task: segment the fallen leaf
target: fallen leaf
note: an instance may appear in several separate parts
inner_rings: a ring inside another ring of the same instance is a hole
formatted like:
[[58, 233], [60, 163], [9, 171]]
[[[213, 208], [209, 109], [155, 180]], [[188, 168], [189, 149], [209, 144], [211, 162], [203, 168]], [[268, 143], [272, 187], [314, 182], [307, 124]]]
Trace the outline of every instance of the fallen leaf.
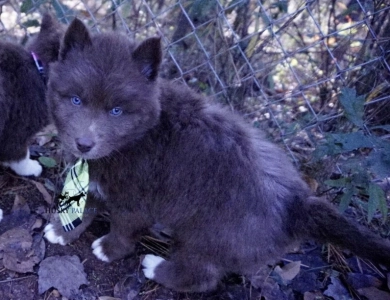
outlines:
[[280, 279], [281, 279], [282, 283], [286, 285], [287, 284], [299, 274], [301, 265], [301, 261], [295, 261], [285, 265], [284, 267], [276, 266], [274, 269], [274, 274], [277, 274]]
[[312, 191], [315, 192], [317, 191], [319, 185], [317, 181], [313, 178], [310, 177], [306, 175], [303, 175], [303, 178], [304, 180], [309, 186]]
[[62, 297], [61, 296], [58, 290], [54, 289], [51, 291], [51, 295], [56, 298]]
[[29, 212], [31, 211], [19, 210], [15, 210], [17, 211], [12, 211], [11, 214], [5, 215], [4, 214], [3, 219], [1, 222], [0, 231], [0, 235], [6, 232], [7, 231], [17, 227], [24, 228], [29, 228], [35, 221], [36, 217]]
[[46, 178], [45, 179], [45, 183], [44, 185], [49, 191], [56, 192], [56, 188], [54, 184], [50, 179]]
[[303, 296], [303, 299], [306, 300], [320, 300], [325, 299], [325, 297], [321, 292], [317, 291], [315, 292], [305, 292]]
[[370, 300], [390, 300], [390, 293], [383, 291], [380, 290], [375, 287], [367, 287], [365, 288], [359, 289], [357, 290], [359, 294], [366, 297]]
[[[1, 282], [0, 287], [0, 299], [5, 300], [35, 300], [40, 299], [34, 294], [36, 283], [36, 275], [32, 274], [33, 275], [27, 275], [22, 277], [10, 278], [7, 280]], [[51, 300], [53, 298], [48, 298]]]
[[332, 276], [331, 279], [331, 284], [328, 285], [328, 288], [324, 291], [324, 295], [331, 297], [334, 299], [350, 299], [351, 297], [348, 291], [342, 284], [338, 278]]
[[289, 298], [286, 292], [281, 290], [281, 289], [278, 283], [273, 280], [272, 278], [268, 278], [263, 284], [261, 290], [261, 299], [270, 300], [285, 300], [289, 299]]
[[100, 300], [118, 299], [125, 299], [129, 300], [138, 299], [138, 297], [142, 289], [142, 281], [139, 277], [138, 274], [132, 274], [125, 277], [118, 282], [114, 287], [114, 297], [116, 298], [111, 298], [107, 297], [106, 299], [102, 297], [101, 298]]
[[51, 205], [53, 202], [53, 197], [52, 197], [44, 186], [44, 185], [39, 182], [32, 180], [30, 180], [36, 187], [42, 195], [44, 199], [47, 203]]
[[355, 290], [368, 287], [379, 287], [382, 285], [382, 281], [379, 279], [371, 275], [358, 273], [348, 273], [347, 280], [348, 284], [350, 284]]
[[262, 289], [263, 284], [264, 284], [269, 277], [272, 271], [272, 268], [269, 266], [263, 266], [256, 272], [257, 273], [249, 278], [252, 286], [253, 286], [257, 289]]
[[12, 212], [14, 212], [22, 210], [28, 213], [30, 213], [30, 209], [25, 198], [17, 194], [16, 193], [12, 209]]
[[44, 243], [41, 237], [36, 237], [34, 241], [33, 238], [27, 230], [22, 228], [14, 228], [3, 233], [0, 237], [0, 250], [3, 250], [3, 264], [6, 269], [21, 273], [33, 272], [33, 267], [40, 262], [44, 255]]
[[31, 230], [38, 229], [40, 229], [41, 228], [43, 224], [43, 220], [41, 218], [37, 218], [34, 223], [31, 227]]
[[47, 168], [54, 168], [57, 164], [56, 160], [51, 157], [44, 156], [40, 156], [38, 159], [41, 164]]
[[64, 296], [69, 298], [73, 294], [77, 293], [81, 284], [88, 284], [84, 270], [84, 268], [77, 256], [66, 256], [54, 256], [46, 258], [41, 262], [39, 271], [38, 272], [39, 277], [38, 282], [38, 286], [39, 294], [41, 294], [52, 287], [56, 288]]

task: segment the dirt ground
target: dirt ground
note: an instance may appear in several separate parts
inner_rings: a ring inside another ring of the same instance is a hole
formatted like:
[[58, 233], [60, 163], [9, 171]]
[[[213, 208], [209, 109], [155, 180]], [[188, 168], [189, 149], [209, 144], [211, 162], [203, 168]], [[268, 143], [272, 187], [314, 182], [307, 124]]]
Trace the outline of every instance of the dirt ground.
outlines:
[[[251, 278], [232, 274], [223, 280], [216, 291], [210, 293], [196, 294], [176, 293], [144, 278], [139, 262], [148, 249], [140, 245], [137, 255], [108, 264], [96, 259], [91, 250], [92, 242], [109, 231], [109, 224], [107, 216], [98, 217], [80, 239], [70, 245], [64, 246], [49, 244], [43, 237], [43, 228], [47, 224], [55, 195], [54, 190], [61, 188], [62, 168], [60, 163], [58, 167], [46, 168], [40, 178], [23, 178], [15, 175], [9, 170], [0, 167], [0, 207], [4, 212], [4, 218], [0, 225], [0, 299], [36, 300], [72, 299], [76, 300], [143, 299], [261, 299], [267, 300], [280, 299], [390, 299], [388, 279], [388, 270], [380, 266], [375, 266], [352, 255], [329, 246], [318, 245], [310, 242], [306, 243], [280, 260], [276, 266], [269, 266], [259, 270], [259, 274]], [[58, 163], [55, 152], [57, 148], [55, 142], [42, 147], [36, 145], [31, 148], [31, 153], [55, 157]], [[48, 271], [49, 259], [53, 263]]]

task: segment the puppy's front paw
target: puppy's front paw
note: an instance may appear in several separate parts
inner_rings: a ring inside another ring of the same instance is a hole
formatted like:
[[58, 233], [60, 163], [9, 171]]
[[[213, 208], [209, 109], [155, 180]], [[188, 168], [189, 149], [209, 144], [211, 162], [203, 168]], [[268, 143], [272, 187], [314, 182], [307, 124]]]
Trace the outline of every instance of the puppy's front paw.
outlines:
[[135, 248], [135, 244], [131, 240], [125, 239], [119, 240], [116, 234], [110, 233], [94, 241], [92, 245], [93, 252], [96, 257], [101, 260], [106, 262], [110, 262], [117, 259], [120, 259], [126, 256], [134, 253]]
[[58, 231], [56, 230], [55, 229], [54, 225], [50, 223], [51, 224], [46, 225], [44, 229], [45, 234], [44, 235], [45, 238], [51, 243], [55, 244], [66, 245], [66, 243], [63, 237], [64, 236], [59, 235]]
[[31, 158], [27, 157], [26, 158], [19, 161], [15, 161], [7, 162], [3, 163], [3, 165], [10, 167], [13, 171], [19, 175], [24, 176], [33, 176], [37, 177], [41, 175], [42, 171], [42, 167], [39, 163], [38, 161], [30, 159]]
[[19, 175], [29, 176], [33, 176], [37, 177], [41, 175], [43, 169], [41, 165], [40, 165], [38, 161], [29, 159], [26, 163], [24, 173], [25, 171], [25, 174], [21, 174]]
[[106, 254], [104, 252], [103, 247], [103, 243], [105, 236], [102, 237], [96, 240], [92, 243], [93, 254], [99, 259], [106, 262], [110, 262], [110, 260]]
[[144, 267], [143, 271], [146, 278], [150, 279], [154, 279], [155, 275], [155, 270], [161, 263], [165, 261], [165, 259], [155, 255], [148, 254], [147, 256], [146, 254], [142, 262], [142, 266]]

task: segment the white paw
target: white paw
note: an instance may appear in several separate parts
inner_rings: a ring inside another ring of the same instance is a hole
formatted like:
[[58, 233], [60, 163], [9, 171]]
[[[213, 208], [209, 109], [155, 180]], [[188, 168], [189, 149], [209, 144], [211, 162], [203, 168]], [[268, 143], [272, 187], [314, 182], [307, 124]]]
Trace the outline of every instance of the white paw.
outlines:
[[55, 227], [51, 224], [49, 224], [45, 226], [44, 231], [45, 232], [44, 237], [51, 243], [55, 244], [66, 245], [66, 244], [62, 236], [60, 236], [56, 235], [54, 228]]
[[92, 243], [93, 254], [99, 259], [106, 262], [110, 262], [109, 258], [103, 253], [103, 249], [102, 248], [101, 243], [104, 238], [104, 236], [96, 240]]
[[39, 163], [39, 162], [35, 160], [31, 160], [29, 157], [29, 152], [28, 150], [27, 155], [24, 159], [23, 159], [19, 161], [12, 161], [3, 163], [5, 166], [10, 167], [13, 171], [19, 175], [24, 176], [34, 176], [39, 177], [42, 172], [42, 167]]
[[147, 256], [146, 254], [142, 262], [142, 266], [144, 267], [143, 271], [146, 278], [150, 279], [154, 279], [155, 275], [155, 270], [165, 259], [155, 255], [148, 254]]
[[1, 208], [0, 211], [0, 222], [3, 218], [3, 212]]

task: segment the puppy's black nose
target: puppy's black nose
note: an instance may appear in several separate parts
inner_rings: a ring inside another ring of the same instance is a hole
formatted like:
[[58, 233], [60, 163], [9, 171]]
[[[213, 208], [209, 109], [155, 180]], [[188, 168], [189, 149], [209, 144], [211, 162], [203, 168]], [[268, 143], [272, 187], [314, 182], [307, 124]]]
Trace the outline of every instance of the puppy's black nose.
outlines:
[[95, 145], [95, 143], [91, 138], [85, 137], [81, 137], [83, 138], [77, 138], [76, 140], [76, 144], [79, 151], [83, 153], [89, 152]]

